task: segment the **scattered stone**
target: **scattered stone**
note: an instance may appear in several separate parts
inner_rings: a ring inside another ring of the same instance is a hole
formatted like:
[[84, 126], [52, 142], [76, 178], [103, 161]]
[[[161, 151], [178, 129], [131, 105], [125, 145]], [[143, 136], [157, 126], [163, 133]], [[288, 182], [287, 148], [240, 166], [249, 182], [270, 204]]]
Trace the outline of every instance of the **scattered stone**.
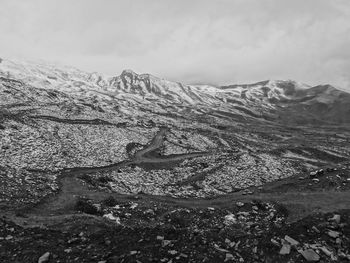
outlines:
[[291, 244], [289, 242], [285, 241], [283, 244], [283, 245], [279, 253], [279, 254], [283, 255], [287, 255], [290, 254], [291, 248]]
[[219, 247], [217, 244], [214, 244], [214, 248], [219, 251], [221, 252], [225, 252], [229, 253], [230, 251], [227, 250]]
[[178, 252], [175, 250], [169, 250], [168, 253], [172, 255], [176, 255]]
[[238, 215], [245, 216], [243, 217], [249, 216], [249, 212], [240, 211], [239, 213], [238, 211]]
[[330, 257], [331, 257], [333, 253], [325, 247], [320, 247], [319, 249], [325, 254]]
[[50, 256], [50, 252], [48, 252], [44, 253], [38, 260], [38, 263], [44, 263], [49, 261]]
[[234, 260], [234, 256], [230, 253], [226, 253], [225, 259], [224, 262], [229, 261], [230, 261]]
[[239, 244], [240, 246], [241, 241], [240, 240], [235, 244], [235, 248], [237, 251]]
[[169, 240], [162, 240], [162, 247], [169, 246], [167, 245], [171, 244], [171, 241]]
[[245, 189], [242, 193], [242, 195], [252, 195], [254, 192], [247, 189]]
[[253, 253], [255, 253], [256, 254], [258, 250], [257, 246], [256, 245], [253, 249]]
[[310, 178], [314, 178], [317, 174], [317, 171], [314, 171], [310, 172]]
[[155, 213], [153, 209], [146, 209], [148, 210], [144, 211], [144, 214], [148, 214], [155, 215]]
[[341, 219], [340, 215], [336, 214], [331, 218], [328, 220], [333, 221], [337, 223], [338, 224], [339, 224]]
[[120, 218], [119, 217], [115, 217], [112, 213], [108, 213], [108, 214], [103, 215], [103, 217], [116, 222], [118, 224], [122, 223], [120, 222]]
[[73, 238], [69, 240], [68, 239], [67, 243], [70, 244], [74, 243], [80, 240], [78, 239], [80, 238]]
[[312, 249], [309, 249], [301, 251], [302, 256], [309, 262], [316, 262], [320, 260], [320, 258], [318, 254]]
[[242, 202], [236, 202], [236, 206], [241, 207], [245, 206], [244, 205], [244, 203]]
[[310, 244], [309, 247], [316, 250], [320, 248], [318, 247], [322, 247], [321, 246], [320, 244]]
[[316, 233], [320, 233], [320, 230], [316, 228], [318, 227], [314, 226], [313, 225], [312, 230], [314, 230]]
[[164, 236], [157, 236], [156, 239], [159, 240], [164, 240]]
[[334, 238], [335, 238], [339, 237], [340, 233], [336, 231], [330, 230], [329, 230], [327, 234], [331, 237]]
[[270, 240], [273, 245], [274, 243], [274, 245], [279, 247], [280, 245], [280, 244], [277, 240], [273, 239]]
[[226, 215], [224, 218], [224, 224], [227, 226], [229, 226], [237, 223], [237, 220], [234, 214], [228, 214], [230, 215]]
[[290, 242], [290, 245], [294, 246], [298, 246], [300, 243], [294, 239], [290, 237], [287, 235], [284, 237], [284, 240], [288, 242], [289, 244]]
[[234, 247], [236, 243], [235, 242], [230, 240], [231, 239], [226, 238], [225, 241], [225, 242], [230, 248]]
[[134, 209], [139, 205], [136, 203], [132, 203], [130, 207], [130, 209]]
[[339, 250], [338, 255], [339, 257], [343, 259], [345, 259], [349, 261], [350, 261], [350, 254], [345, 254], [344, 252], [340, 251]]

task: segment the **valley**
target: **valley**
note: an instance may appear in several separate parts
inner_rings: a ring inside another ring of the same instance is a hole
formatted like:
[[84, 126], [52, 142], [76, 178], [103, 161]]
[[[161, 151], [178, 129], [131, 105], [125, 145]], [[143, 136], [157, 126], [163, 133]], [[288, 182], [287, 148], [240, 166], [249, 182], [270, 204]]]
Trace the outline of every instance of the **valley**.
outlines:
[[328, 85], [310, 86], [293, 81], [272, 80], [249, 84], [218, 87], [207, 85], [187, 85], [164, 80], [148, 74], [137, 74], [130, 70], [123, 71], [120, 76], [107, 78], [97, 73], [89, 73], [68, 67], [61, 67], [45, 63], [11, 61], [3, 59], [0, 63], [0, 250], [0, 262], [37, 262], [39, 257], [49, 253], [50, 262], [314, 262], [348, 262], [350, 258], [350, 116], [350, 94]]

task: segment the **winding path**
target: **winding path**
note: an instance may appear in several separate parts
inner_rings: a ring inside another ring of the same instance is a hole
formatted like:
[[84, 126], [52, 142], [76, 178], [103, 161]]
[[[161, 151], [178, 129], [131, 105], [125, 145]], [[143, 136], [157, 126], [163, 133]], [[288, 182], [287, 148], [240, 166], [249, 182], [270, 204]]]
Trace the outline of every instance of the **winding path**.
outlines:
[[34, 116], [29, 116], [29, 118], [36, 119], [49, 120], [55, 122], [71, 124], [79, 124], [98, 125], [104, 125], [120, 127], [125, 127], [126, 125], [126, 123], [125, 122], [121, 123], [112, 123], [102, 119], [64, 119], [52, 116], [44, 115], [36, 115]]
[[73, 210], [78, 196], [84, 196], [95, 201], [100, 201], [111, 195], [111, 194], [119, 197], [126, 196], [122, 194], [113, 193], [97, 189], [92, 189], [76, 178], [82, 174], [87, 174], [114, 170], [134, 164], [160, 163], [164, 163], [183, 160], [185, 159], [209, 155], [209, 152], [197, 152], [185, 154], [175, 154], [167, 156], [157, 156], [153, 153], [158, 150], [163, 144], [165, 136], [169, 129], [164, 127], [160, 129], [160, 130], [146, 147], [136, 153], [132, 159], [105, 166], [95, 167], [78, 167], [66, 169], [63, 169], [58, 177], [59, 192], [43, 199], [42, 201], [31, 210], [31, 213], [40, 214], [46, 213], [63, 214], [68, 211]]

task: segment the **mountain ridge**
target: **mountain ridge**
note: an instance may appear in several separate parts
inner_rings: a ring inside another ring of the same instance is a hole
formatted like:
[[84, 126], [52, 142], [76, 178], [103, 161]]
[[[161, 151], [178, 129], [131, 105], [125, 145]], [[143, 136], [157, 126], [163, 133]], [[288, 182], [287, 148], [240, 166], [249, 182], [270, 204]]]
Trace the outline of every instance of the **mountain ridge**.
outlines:
[[236, 84], [216, 87], [209, 85], [188, 85], [159, 78], [150, 74], [139, 74], [129, 69], [123, 70], [120, 75], [109, 78], [96, 72], [90, 73], [70, 67], [57, 67], [52, 64], [10, 61], [3, 59], [0, 65], [0, 76], [21, 80], [25, 83], [40, 88], [57, 90], [71, 95], [77, 99], [96, 100], [125, 101], [125, 110], [149, 109], [155, 112], [163, 112], [168, 107], [181, 114], [181, 107], [186, 107], [201, 111], [208, 112], [217, 110], [264, 121], [269, 120], [297, 123], [322, 122], [350, 123], [350, 94], [327, 84], [323, 85], [311, 86], [291, 80], [267, 80], [249, 84]]

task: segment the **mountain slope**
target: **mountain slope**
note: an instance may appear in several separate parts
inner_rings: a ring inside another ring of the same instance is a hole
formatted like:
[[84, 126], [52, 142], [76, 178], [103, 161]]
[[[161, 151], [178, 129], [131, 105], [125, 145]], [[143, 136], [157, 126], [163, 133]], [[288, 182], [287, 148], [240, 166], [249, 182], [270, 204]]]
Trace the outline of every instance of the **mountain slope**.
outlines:
[[[161, 79], [148, 74], [137, 74], [128, 69], [119, 76], [108, 78], [96, 73], [88, 73], [72, 68], [42, 63], [17, 62], [2, 60], [0, 67], [0, 169], [5, 175], [0, 178], [6, 200], [17, 200], [24, 187], [33, 193], [33, 199], [52, 191], [45, 186], [51, 185], [54, 190], [58, 171], [69, 169], [89, 169], [96, 172], [92, 177], [82, 178], [89, 183], [99, 181], [111, 191], [130, 193], [142, 192], [161, 195], [206, 197], [230, 192], [253, 185], [259, 185], [328, 163], [336, 164], [346, 161], [350, 155], [347, 139], [350, 135], [345, 124], [349, 123], [349, 94], [337, 90], [328, 85], [312, 87], [292, 81], [265, 81], [253, 84], [218, 87], [207, 85], [186, 85]], [[133, 156], [153, 143], [158, 142], [142, 161]], [[134, 159], [130, 166], [115, 170], [106, 168]], [[32, 178], [23, 186], [23, 178]], [[315, 124], [310, 128], [301, 124]], [[12, 187], [8, 191], [6, 187], [9, 183]]]
[[137, 74], [130, 70], [125, 70], [118, 76], [109, 78], [97, 73], [87, 73], [73, 68], [57, 66], [45, 63], [17, 62], [3, 60], [0, 64], [0, 75], [4, 77], [18, 79], [33, 86], [48, 89], [52, 89], [68, 93], [77, 99], [87, 100], [103, 108], [104, 101], [118, 101], [120, 109], [138, 115], [142, 115], [142, 108], [150, 111], [164, 113], [170, 111], [175, 114], [185, 111], [205, 112], [206, 114], [225, 112], [239, 118], [292, 123], [350, 123], [350, 94], [336, 89], [329, 85], [322, 85], [313, 87], [292, 81], [264, 81], [252, 84], [224, 86], [220, 87], [197, 85], [186, 85], [161, 79], [149, 74]]

